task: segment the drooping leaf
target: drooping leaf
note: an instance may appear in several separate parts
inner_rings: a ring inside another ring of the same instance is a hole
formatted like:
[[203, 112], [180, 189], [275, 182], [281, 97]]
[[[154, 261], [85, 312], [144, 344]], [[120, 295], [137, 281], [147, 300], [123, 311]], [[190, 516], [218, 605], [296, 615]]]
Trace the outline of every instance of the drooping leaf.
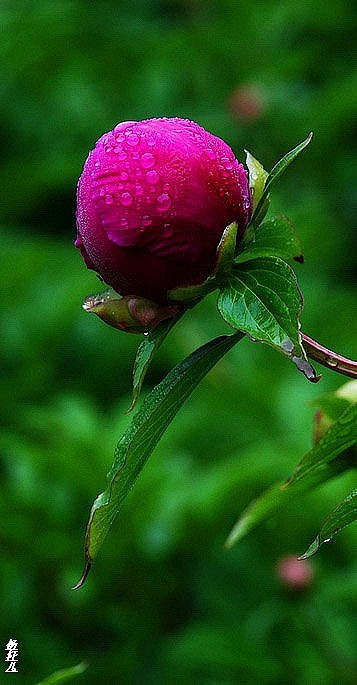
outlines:
[[264, 217], [266, 212], [266, 201], [272, 187], [291, 163], [311, 141], [313, 133], [310, 133], [306, 140], [305, 140], [284, 156], [273, 168], [269, 174], [264, 187], [264, 191], [254, 212], [251, 223], [256, 227], [260, 224]]
[[277, 257], [262, 257], [236, 266], [229, 278], [227, 286], [222, 289], [218, 298], [218, 309], [227, 323], [236, 328], [245, 332], [255, 340], [269, 344], [292, 360], [311, 382], [317, 380], [315, 372], [307, 360], [301, 341], [299, 331], [299, 318], [302, 308], [302, 298], [294, 272], [286, 262]]
[[[313, 447], [302, 459], [290, 478], [284, 482], [275, 484], [264, 492], [258, 498], [251, 502], [242, 514], [228, 537], [226, 545], [230, 547], [237, 542], [252, 529], [297, 497], [301, 497], [308, 491], [314, 488], [345, 471], [357, 467], [357, 451], [354, 446], [357, 441], [356, 411], [357, 407], [355, 392], [356, 381], [349, 381], [334, 393], [329, 393], [314, 401], [320, 408], [315, 417], [314, 435], [315, 439], [319, 436]], [[328, 410], [332, 408], [333, 419], [328, 417], [320, 410], [327, 403]], [[325, 418], [321, 425], [322, 413]], [[320, 430], [315, 430], [318, 424]], [[332, 403], [335, 397], [336, 404]]]
[[357, 520], [357, 489], [351, 492], [328, 516], [324, 522], [320, 531], [305, 553], [299, 557], [302, 559], [306, 559], [312, 556], [320, 548], [322, 544], [330, 542], [333, 537], [344, 528]]
[[253, 529], [286, 506], [295, 499], [302, 496], [309, 491], [357, 465], [356, 460], [351, 459], [351, 454], [341, 454], [326, 465], [324, 469], [315, 471], [296, 483], [293, 487], [286, 488], [286, 482], [277, 482], [250, 503], [242, 513], [229, 535], [225, 544], [226, 548], [230, 548], [239, 541]]
[[182, 312], [172, 319], [167, 319], [163, 321], [151, 331], [147, 334], [139, 345], [136, 354], [133, 370], [133, 397], [131, 405], [128, 410], [128, 413], [133, 410], [138, 400], [144, 379], [146, 374], [155, 354], [172, 328], [182, 316]]
[[242, 249], [240, 250], [235, 259], [235, 263], [243, 263], [252, 259], [263, 257], [279, 257], [285, 260], [294, 259], [297, 261], [302, 261], [301, 245], [289, 219], [284, 216], [279, 216], [271, 219], [260, 224], [257, 228], [247, 232], [247, 240], [241, 244]]
[[290, 487], [315, 471], [324, 469], [328, 463], [332, 461], [337, 455], [346, 450], [357, 442], [357, 404], [354, 403], [349, 405], [335, 422], [333, 422], [326, 432], [310, 451], [305, 455], [295, 469], [292, 475], [286, 483], [286, 487]]
[[200, 381], [225, 353], [244, 336], [240, 331], [232, 335], [218, 337], [199, 348], [180, 363], [149, 393], [140, 409], [134, 416], [131, 424], [120, 440], [116, 448], [114, 462], [107, 477], [107, 489], [96, 498], [91, 511], [86, 534], [85, 549], [86, 564], [83, 576], [75, 588], [82, 586], [90, 567], [91, 563], [96, 556], [116, 515], [151, 453], [162, 435], [182, 405]]

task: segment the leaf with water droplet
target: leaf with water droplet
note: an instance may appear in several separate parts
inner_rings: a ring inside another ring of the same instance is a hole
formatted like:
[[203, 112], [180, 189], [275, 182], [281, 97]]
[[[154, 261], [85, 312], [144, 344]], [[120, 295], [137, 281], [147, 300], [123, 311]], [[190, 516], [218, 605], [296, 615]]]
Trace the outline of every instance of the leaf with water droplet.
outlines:
[[247, 333], [253, 340], [269, 344], [290, 359], [308, 380], [315, 382], [317, 378], [314, 370], [307, 360], [304, 350], [301, 343], [299, 319], [303, 302], [294, 272], [286, 262], [277, 257], [262, 257], [235, 266], [221, 290], [218, 300], [218, 308], [225, 321], [232, 326]]
[[154, 448], [164, 432], [182, 405], [209, 370], [244, 336], [238, 332], [232, 335], [220, 337], [210, 341], [191, 354], [175, 367], [146, 397], [140, 410], [135, 414], [129, 427], [120, 439], [116, 448], [114, 462], [107, 477], [107, 489], [97, 497], [92, 507], [86, 533], [85, 546], [85, 572], [76, 587], [80, 587], [86, 578], [88, 571], [125, 499]]
[[357, 489], [355, 489], [336, 507], [332, 510], [325, 520], [320, 531], [304, 554], [299, 557], [301, 559], [306, 559], [310, 557], [319, 550], [322, 544], [329, 543], [335, 535], [341, 531], [345, 527], [349, 525], [357, 520]]
[[[303, 458], [290, 478], [284, 482], [276, 483], [264, 492], [245, 509], [227, 539], [226, 546], [231, 547], [255, 527], [297, 498], [301, 499], [301, 510], [303, 510], [303, 495], [313, 489], [344, 472], [355, 468], [357, 464], [357, 455], [353, 446], [357, 441], [356, 428], [356, 413], [357, 403], [350, 405], [347, 411], [344, 404], [339, 415], [335, 421], [326, 426], [326, 430], [315, 445]], [[323, 528], [321, 540], [331, 536], [331, 529]], [[309, 555], [315, 550], [308, 549]], [[315, 549], [319, 548], [317, 543]], [[316, 404], [320, 404], [317, 399]]]
[[235, 259], [235, 263], [243, 263], [252, 259], [263, 257], [279, 257], [285, 260], [293, 259], [302, 262], [303, 260], [301, 246], [300, 242], [289, 219], [284, 216], [279, 216], [263, 222], [255, 230], [251, 225], [247, 230], [242, 239], [238, 245], [238, 253]]
[[152, 361], [157, 351], [173, 327], [183, 315], [184, 311], [182, 311], [173, 318], [164, 320], [150, 332], [146, 333], [144, 338], [137, 350], [133, 370], [133, 399], [127, 413], [132, 411], [137, 403], [145, 376]]

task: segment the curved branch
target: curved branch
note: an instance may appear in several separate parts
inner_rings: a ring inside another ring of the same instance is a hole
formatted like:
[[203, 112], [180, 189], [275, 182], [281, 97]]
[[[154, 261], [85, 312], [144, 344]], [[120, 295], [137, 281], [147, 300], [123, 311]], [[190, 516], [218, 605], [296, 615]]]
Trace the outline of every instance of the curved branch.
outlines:
[[308, 356], [326, 367], [339, 373], [353, 378], [357, 378], [357, 361], [351, 360], [340, 355], [326, 348], [302, 332], [301, 335], [305, 351]]

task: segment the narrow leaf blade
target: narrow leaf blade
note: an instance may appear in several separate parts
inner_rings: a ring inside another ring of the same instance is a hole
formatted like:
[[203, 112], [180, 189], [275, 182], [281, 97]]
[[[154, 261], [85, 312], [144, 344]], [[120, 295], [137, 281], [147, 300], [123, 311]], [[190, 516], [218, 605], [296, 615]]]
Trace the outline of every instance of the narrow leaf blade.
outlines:
[[96, 498], [91, 511], [85, 541], [86, 568], [78, 588], [84, 580], [92, 561], [96, 556], [124, 500], [133, 486], [137, 477], [160, 438], [182, 405], [200, 381], [225, 353], [244, 336], [239, 332], [232, 335], [219, 337], [202, 346], [179, 364], [156, 386], [146, 398], [141, 409], [134, 416], [131, 424], [120, 440], [116, 448], [114, 462], [107, 478], [107, 489]]
[[308, 137], [282, 158], [273, 168], [269, 174], [265, 184], [263, 193], [260, 199], [253, 215], [252, 222], [257, 227], [264, 217], [266, 212], [266, 206], [265, 204], [272, 187], [277, 181], [291, 163], [311, 141], [313, 135], [311, 131]]
[[225, 544], [226, 548], [230, 548], [256, 527], [286, 506], [293, 500], [298, 497], [326, 482], [332, 478], [353, 467], [349, 454], [341, 454], [322, 469], [316, 471], [311, 473], [292, 487], [287, 488], [285, 483], [276, 483], [266, 490], [258, 497], [250, 503], [242, 513], [229, 535]]
[[131, 412], [135, 406], [139, 398], [143, 382], [146, 374], [155, 354], [163, 342], [166, 337], [173, 327], [181, 317], [183, 313], [182, 313], [171, 319], [164, 320], [144, 337], [143, 341], [139, 345], [136, 354], [133, 370], [133, 399], [127, 413]]
[[336, 421], [330, 426], [326, 432], [311, 450], [302, 459], [287, 482], [285, 487], [290, 487], [307, 476], [316, 471], [326, 468], [326, 465], [334, 459], [337, 455], [353, 446], [357, 441], [357, 404], [350, 404]]
[[320, 531], [314, 540], [304, 554], [300, 556], [300, 559], [306, 559], [312, 556], [320, 548], [322, 544], [330, 542], [333, 537], [344, 528], [357, 520], [357, 489], [351, 492], [327, 517]]

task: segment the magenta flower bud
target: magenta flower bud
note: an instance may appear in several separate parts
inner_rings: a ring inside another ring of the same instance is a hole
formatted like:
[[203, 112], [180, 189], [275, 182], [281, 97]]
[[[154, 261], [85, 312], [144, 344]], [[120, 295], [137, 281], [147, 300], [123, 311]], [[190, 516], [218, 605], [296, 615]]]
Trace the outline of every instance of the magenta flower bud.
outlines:
[[120, 294], [140, 296], [160, 302], [167, 302], [167, 292], [180, 286], [201, 284], [214, 270], [217, 247], [226, 226], [233, 222], [238, 223], [238, 239], [242, 236], [251, 216], [251, 199], [246, 170], [236, 159], [230, 147], [223, 141], [189, 120], [163, 118], [136, 122], [123, 122], [100, 138], [88, 157], [78, 184], [77, 199], [77, 237], [75, 245], [80, 249], [87, 267], [95, 270], [105, 282]]

